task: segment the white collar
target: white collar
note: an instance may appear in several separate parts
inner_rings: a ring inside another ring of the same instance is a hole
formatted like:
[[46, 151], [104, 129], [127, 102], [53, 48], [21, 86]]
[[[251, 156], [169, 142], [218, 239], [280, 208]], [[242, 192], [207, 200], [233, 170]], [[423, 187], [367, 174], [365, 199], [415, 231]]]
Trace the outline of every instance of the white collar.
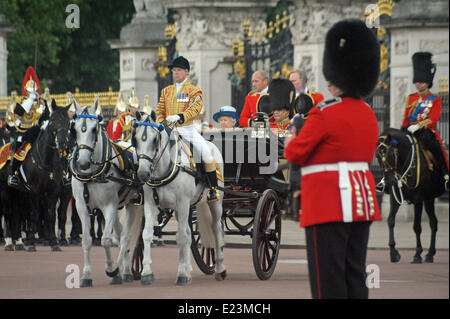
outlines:
[[268, 91], [268, 87], [266, 87], [266, 88], [262, 90], [263, 91], [256, 93], [260, 95], [267, 93]]
[[179, 91], [186, 82], [188, 80], [187, 76], [186, 79], [181, 83], [175, 83], [176, 85], [176, 89], [178, 94]]

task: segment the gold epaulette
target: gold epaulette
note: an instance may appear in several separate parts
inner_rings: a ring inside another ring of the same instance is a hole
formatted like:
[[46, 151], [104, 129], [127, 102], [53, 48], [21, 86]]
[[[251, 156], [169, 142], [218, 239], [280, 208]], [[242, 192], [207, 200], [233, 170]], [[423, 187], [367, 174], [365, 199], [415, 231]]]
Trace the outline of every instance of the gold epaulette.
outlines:
[[251, 90], [248, 94], [248, 96], [255, 95], [257, 92], [255, 90]]

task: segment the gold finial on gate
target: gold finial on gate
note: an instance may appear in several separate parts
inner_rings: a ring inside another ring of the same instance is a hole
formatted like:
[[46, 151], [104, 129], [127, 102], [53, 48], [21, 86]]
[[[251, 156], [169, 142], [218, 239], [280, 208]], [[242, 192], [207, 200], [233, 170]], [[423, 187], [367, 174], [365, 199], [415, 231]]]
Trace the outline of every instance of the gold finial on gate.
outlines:
[[274, 28], [273, 21], [270, 21], [269, 24], [269, 26], [267, 30], [267, 37], [268, 39], [272, 39], [273, 35]]
[[275, 24], [275, 34], [278, 34], [280, 31], [280, 23], [281, 25], [280, 15], [278, 14], [276, 15]]
[[166, 40], [171, 40], [175, 38], [176, 31], [175, 24], [174, 22], [173, 24], [167, 25], [165, 28], [165, 34]]
[[292, 16], [287, 14], [287, 10], [285, 10], [282, 15], [284, 16], [281, 19], [282, 25], [282, 29], [286, 29], [287, 27], [287, 23], [290, 19], [291, 17]]
[[248, 19], [243, 22], [244, 39], [249, 41], [252, 35], [252, 30], [251, 23], [249, 19]]

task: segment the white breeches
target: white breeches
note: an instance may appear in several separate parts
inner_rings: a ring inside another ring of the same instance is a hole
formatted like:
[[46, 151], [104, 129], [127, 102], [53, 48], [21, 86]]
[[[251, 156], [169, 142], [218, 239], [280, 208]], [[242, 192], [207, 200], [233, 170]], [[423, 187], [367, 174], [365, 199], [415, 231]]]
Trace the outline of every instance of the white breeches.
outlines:
[[193, 146], [196, 153], [201, 154], [201, 159], [194, 158], [196, 162], [200, 162], [200, 160], [206, 163], [212, 163], [214, 160], [212, 153], [206, 141], [196, 129], [194, 125], [189, 125], [187, 126], [177, 127], [177, 131], [185, 141], [190, 142]]

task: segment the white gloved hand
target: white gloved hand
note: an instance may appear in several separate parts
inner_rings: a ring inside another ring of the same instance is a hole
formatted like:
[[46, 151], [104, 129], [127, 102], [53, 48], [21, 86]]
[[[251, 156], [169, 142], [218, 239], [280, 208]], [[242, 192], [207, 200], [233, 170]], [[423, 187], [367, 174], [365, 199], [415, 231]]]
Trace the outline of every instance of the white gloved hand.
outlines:
[[37, 93], [31, 93], [29, 97], [21, 104], [22, 108], [28, 113], [33, 105], [34, 101], [37, 97]]
[[410, 125], [407, 129], [409, 132], [413, 134], [414, 133], [422, 127], [418, 124], [412, 124], [414, 125]]
[[171, 115], [167, 117], [166, 120], [167, 121], [172, 123], [176, 123], [177, 122], [180, 120], [180, 116], [178, 115]]

